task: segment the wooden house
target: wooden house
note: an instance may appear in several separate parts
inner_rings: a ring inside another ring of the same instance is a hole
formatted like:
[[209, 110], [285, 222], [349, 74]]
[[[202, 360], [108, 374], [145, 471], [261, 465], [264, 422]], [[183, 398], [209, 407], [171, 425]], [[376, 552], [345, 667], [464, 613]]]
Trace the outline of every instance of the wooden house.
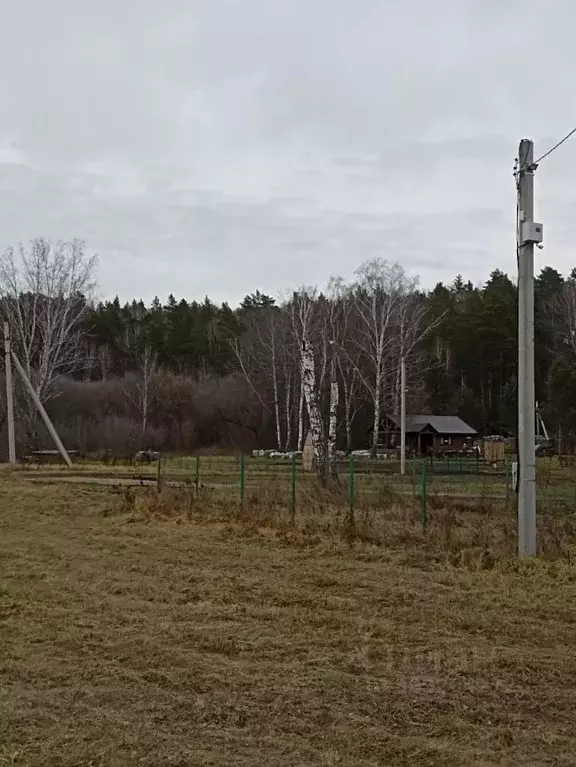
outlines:
[[[406, 415], [406, 451], [415, 454], [423, 454], [453, 452], [461, 451], [472, 447], [477, 431], [457, 416]], [[381, 422], [378, 442], [379, 450], [394, 450], [400, 448], [400, 416], [395, 415], [384, 417]]]

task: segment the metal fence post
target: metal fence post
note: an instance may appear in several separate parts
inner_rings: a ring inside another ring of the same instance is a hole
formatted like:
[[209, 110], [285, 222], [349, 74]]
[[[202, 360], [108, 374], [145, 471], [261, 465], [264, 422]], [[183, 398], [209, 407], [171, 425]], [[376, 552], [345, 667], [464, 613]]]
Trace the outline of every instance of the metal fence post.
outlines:
[[290, 504], [290, 515], [293, 520], [295, 516], [296, 502], [296, 456], [293, 454], [291, 462], [291, 481]]
[[351, 522], [354, 518], [355, 500], [355, 483], [354, 462], [354, 458], [351, 454], [349, 461], [349, 512]]
[[242, 505], [244, 504], [245, 490], [245, 461], [244, 454], [241, 454], [240, 459], [240, 500]]
[[163, 472], [163, 457], [160, 452], [158, 457], [157, 476], [157, 489], [159, 493], [163, 488], [164, 483]]
[[425, 533], [428, 521], [427, 508], [427, 464], [425, 459], [422, 464], [421, 479], [421, 514], [422, 528]]

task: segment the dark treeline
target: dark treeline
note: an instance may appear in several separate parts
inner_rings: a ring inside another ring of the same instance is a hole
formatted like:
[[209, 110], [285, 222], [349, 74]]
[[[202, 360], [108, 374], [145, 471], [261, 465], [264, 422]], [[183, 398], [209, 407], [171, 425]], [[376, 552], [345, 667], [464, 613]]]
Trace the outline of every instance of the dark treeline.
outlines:
[[[377, 259], [362, 266], [351, 283], [333, 279], [326, 290], [302, 289], [280, 303], [258, 291], [246, 297], [238, 308], [170, 296], [164, 304], [157, 298], [149, 306], [138, 300], [123, 304], [117, 299], [88, 305], [78, 316], [78, 339], [69, 369], [46, 377], [46, 406], [68, 446], [87, 452], [106, 450], [125, 455], [142, 446], [171, 450], [193, 450], [212, 447], [297, 449], [311, 424], [303, 380], [304, 346], [312, 351], [314, 396], [329, 439], [333, 414], [338, 448], [370, 446], [371, 428], [379, 416], [398, 411], [400, 358], [404, 355], [408, 367], [408, 411], [458, 415], [483, 433], [514, 434], [516, 429], [517, 295], [515, 283], [503, 272], [494, 271], [484, 285], [476, 287], [459, 276], [449, 285], [439, 283], [432, 291], [422, 291], [400, 266]], [[567, 277], [546, 266], [536, 280], [536, 393], [550, 435], [576, 436], [576, 271]], [[44, 445], [46, 437], [36, 423], [35, 428], [19, 426], [19, 441]], [[37, 364], [33, 359], [29, 368], [35, 376]]]
[[[65, 382], [65, 396], [51, 403], [60, 420], [69, 423], [69, 441], [92, 421], [98, 424], [91, 447], [110, 445], [114, 432], [123, 449], [136, 442], [142, 430], [151, 444], [178, 449], [190, 449], [217, 444], [287, 448], [298, 444], [299, 393], [297, 349], [292, 338], [291, 315], [300, 297], [298, 293], [279, 308], [271, 297], [256, 293], [246, 297], [238, 309], [212, 303], [208, 298], [202, 303], [170, 297], [164, 305], [157, 298], [149, 307], [138, 301], [123, 305], [117, 300], [98, 305], [85, 320], [88, 362], [80, 380]], [[482, 287], [475, 287], [458, 276], [451, 285], [438, 284], [430, 293], [417, 293], [417, 298], [426, 309], [422, 322], [431, 329], [412, 352], [409, 400], [412, 409], [439, 414], [457, 414], [484, 433], [514, 433], [516, 429], [517, 317], [517, 288], [508, 276], [496, 270]], [[563, 426], [566, 437], [576, 432], [576, 374], [575, 353], [576, 309], [574, 277], [565, 280], [555, 269], [544, 268], [536, 282], [536, 392], [548, 429], [555, 434]], [[339, 372], [341, 390], [347, 382], [353, 386], [351, 442], [355, 447], [368, 445], [374, 397], [358, 377]], [[346, 415], [339, 413], [338, 443], [346, 447]], [[393, 396], [383, 392], [384, 409], [396, 409]], [[321, 324], [317, 333], [329, 341], [330, 330]], [[310, 300], [319, 304], [330, 299], [315, 293]], [[391, 380], [395, 380], [397, 366], [392, 364]], [[279, 413], [280, 430], [276, 428], [276, 409]], [[274, 394], [274, 377], [279, 391]]]

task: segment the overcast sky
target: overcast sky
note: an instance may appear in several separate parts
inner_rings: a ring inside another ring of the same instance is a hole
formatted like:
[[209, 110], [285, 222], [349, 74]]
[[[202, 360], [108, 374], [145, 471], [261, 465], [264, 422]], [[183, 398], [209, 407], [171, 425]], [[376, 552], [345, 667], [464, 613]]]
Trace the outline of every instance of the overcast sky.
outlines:
[[[41, 235], [57, 239], [81, 236], [100, 257], [99, 278], [102, 296], [165, 298], [170, 294], [235, 302], [257, 288], [275, 295], [301, 284], [324, 284], [331, 274], [350, 276], [362, 261], [377, 256], [399, 261], [427, 287], [460, 273], [480, 284], [496, 266], [513, 273], [515, 265], [513, 160], [521, 137], [534, 138], [537, 156], [576, 125], [574, 89], [576, 6], [568, 0], [259, 0], [0, 0], [0, 248]], [[572, 241], [576, 234], [576, 137], [542, 163], [536, 179], [536, 217], [544, 222], [546, 247], [536, 260], [568, 272], [576, 263]]]

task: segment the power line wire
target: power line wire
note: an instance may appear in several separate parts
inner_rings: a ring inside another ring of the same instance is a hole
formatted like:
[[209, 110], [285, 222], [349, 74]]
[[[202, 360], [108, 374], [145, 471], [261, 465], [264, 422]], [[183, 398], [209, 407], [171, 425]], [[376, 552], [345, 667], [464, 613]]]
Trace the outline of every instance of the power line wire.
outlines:
[[516, 216], [517, 248], [517, 261], [519, 265], [520, 235], [520, 222], [519, 193], [520, 176], [526, 171], [530, 170], [534, 171], [541, 161], [546, 158], [562, 145], [576, 133], [576, 126], [551, 148], [542, 155], [528, 168], [526, 164], [526, 159], [528, 151], [527, 147], [525, 157], [517, 157], [515, 160], [513, 174], [515, 180], [517, 191]]
[[535, 170], [539, 163], [550, 155], [576, 133], [576, 126], [558, 142], [541, 156], [528, 168], [526, 165], [527, 148], [524, 158], [519, 157], [515, 159], [513, 174], [515, 180], [517, 191], [516, 216], [517, 246], [517, 260], [519, 264], [519, 253], [520, 245], [519, 236], [520, 220], [519, 197], [519, 185], [520, 175], [527, 170]]
[[[558, 142], [535, 161], [532, 165], [538, 165], [542, 160], [546, 158], [551, 154], [563, 144], [576, 133], [576, 126], [565, 136]], [[527, 169], [522, 162], [519, 165], [519, 170], [523, 171]]]

